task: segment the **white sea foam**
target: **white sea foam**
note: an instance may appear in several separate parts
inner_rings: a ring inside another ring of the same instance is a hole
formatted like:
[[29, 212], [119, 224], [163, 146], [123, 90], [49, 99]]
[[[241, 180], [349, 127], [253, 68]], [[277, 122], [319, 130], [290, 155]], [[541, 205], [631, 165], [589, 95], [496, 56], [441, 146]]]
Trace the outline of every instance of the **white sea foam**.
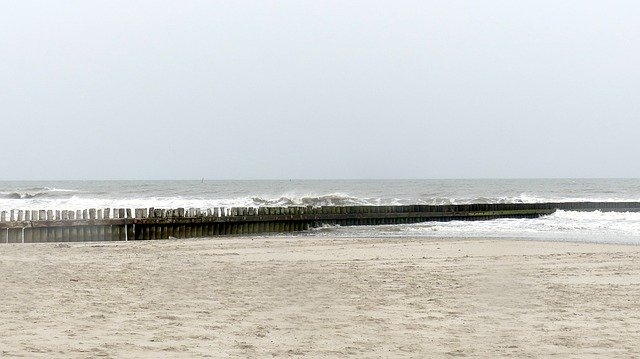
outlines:
[[284, 194], [280, 196], [257, 195], [253, 196], [242, 196], [230, 198], [199, 198], [179, 196], [166, 196], [115, 198], [89, 197], [78, 194], [61, 197], [48, 197], [43, 193], [36, 194], [30, 193], [0, 192], [0, 209], [66, 209], [73, 210], [91, 208], [181, 208], [246, 207], [293, 206], [343, 206], [366, 205], [398, 205], [401, 201], [393, 200], [384, 200], [377, 198], [360, 198], [341, 193], [313, 194], [298, 195], [294, 194]]
[[72, 210], [92, 208], [201, 208], [226, 207], [311, 206], [388, 206], [417, 204], [422, 205], [493, 203], [534, 203], [557, 202], [640, 202], [640, 198], [564, 198], [524, 196], [487, 198], [483, 197], [473, 198], [442, 198], [412, 199], [369, 197], [359, 197], [344, 193], [306, 194], [258, 195], [251, 195], [223, 198], [213, 198], [185, 196], [109, 197], [81, 193], [78, 191], [57, 189], [49, 191], [0, 191], [0, 210], [19, 209], [67, 209]]
[[44, 187], [42, 188], [48, 191], [55, 192], [77, 192], [77, 190], [69, 189], [65, 189], [50, 187]]
[[522, 238], [561, 240], [572, 240], [611, 243], [625, 243], [640, 244], [640, 213], [636, 212], [566, 211], [559, 210], [550, 215], [532, 219], [498, 219], [487, 221], [471, 221], [427, 222], [414, 224], [394, 225], [343, 227], [326, 227], [312, 233], [312, 235], [339, 236], [376, 237], [487, 237]]

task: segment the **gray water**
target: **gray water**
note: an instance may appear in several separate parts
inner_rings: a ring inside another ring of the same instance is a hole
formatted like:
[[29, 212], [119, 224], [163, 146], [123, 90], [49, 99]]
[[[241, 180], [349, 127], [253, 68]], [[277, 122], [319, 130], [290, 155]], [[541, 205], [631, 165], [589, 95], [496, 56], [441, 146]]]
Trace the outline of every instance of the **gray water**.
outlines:
[[[91, 208], [142, 208], [146, 207], [165, 208], [190, 207], [201, 208], [241, 206], [352, 205], [458, 204], [477, 203], [517, 203], [583, 201], [640, 201], [640, 179], [519, 179], [509, 180], [479, 179], [475, 180], [318, 180], [264, 181], [40, 181], [0, 182], [0, 210], [21, 209], [66, 209], [71, 210]], [[640, 213], [560, 212], [538, 219], [501, 220], [471, 222], [425, 223], [420, 224], [364, 227], [331, 227], [314, 230], [303, 234], [318, 236], [394, 236], [459, 237], [510, 237], [633, 243], [640, 243]]]

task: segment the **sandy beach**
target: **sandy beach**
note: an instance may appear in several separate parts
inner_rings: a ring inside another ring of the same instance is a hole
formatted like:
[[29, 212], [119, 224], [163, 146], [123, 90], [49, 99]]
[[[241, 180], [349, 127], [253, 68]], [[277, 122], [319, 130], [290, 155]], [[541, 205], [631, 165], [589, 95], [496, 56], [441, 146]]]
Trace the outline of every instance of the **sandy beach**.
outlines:
[[275, 237], [236, 237], [215, 239], [104, 243], [22, 244], [0, 245], [0, 357], [73, 357], [240, 357], [445, 357], [450, 356], [583, 357], [587, 356], [640, 357], [640, 246], [495, 239], [357, 238]]

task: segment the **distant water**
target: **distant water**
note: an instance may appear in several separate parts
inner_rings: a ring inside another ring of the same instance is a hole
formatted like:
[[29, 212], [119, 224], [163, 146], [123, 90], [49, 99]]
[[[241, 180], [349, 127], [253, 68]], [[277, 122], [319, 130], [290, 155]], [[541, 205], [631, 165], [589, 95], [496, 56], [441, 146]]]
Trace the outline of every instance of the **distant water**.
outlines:
[[[200, 208], [242, 206], [268, 206], [379, 205], [562, 202], [569, 201], [640, 201], [640, 179], [544, 179], [488, 180], [341, 180], [275, 181], [84, 181], [0, 182], [0, 210], [19, 209], [141, 208], [146, 207], [164, 208], [191, 207]], [[314, 230], [304, 234], [318, 236], [418, 236], [441, 237], [510, 237], [640, 243], [640, 213], [560, 212], [539, 219], [513, 219], [467, 222], [426, 223], [406, 225], [349, 227], [329, 227]]]

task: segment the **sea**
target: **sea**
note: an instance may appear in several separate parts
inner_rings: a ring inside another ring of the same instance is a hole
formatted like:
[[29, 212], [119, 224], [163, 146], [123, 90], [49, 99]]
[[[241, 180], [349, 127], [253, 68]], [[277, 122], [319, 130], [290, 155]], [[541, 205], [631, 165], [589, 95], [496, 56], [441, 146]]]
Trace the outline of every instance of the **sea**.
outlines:
[[[563, 202], [582, 201], [627, 201], [640, 202], [640, 179], [485, 179], [387, 180], [200, 180], [191, 181], [0, 181], [0, 210], [23, 209], [37, 209], [72, 210], [94, 208], [191, 208], [280, 206], [377, 205], [511, 203]], [[428, 222], [415, 224], [369, 226], [326, 226], [295, 234], [300, 236], [353, 237], [500, 238], [640, 244], [640, 212], [588, 212], [558, 211], [553, 214], [533, 219], [500, 219], [485, 221]]]

